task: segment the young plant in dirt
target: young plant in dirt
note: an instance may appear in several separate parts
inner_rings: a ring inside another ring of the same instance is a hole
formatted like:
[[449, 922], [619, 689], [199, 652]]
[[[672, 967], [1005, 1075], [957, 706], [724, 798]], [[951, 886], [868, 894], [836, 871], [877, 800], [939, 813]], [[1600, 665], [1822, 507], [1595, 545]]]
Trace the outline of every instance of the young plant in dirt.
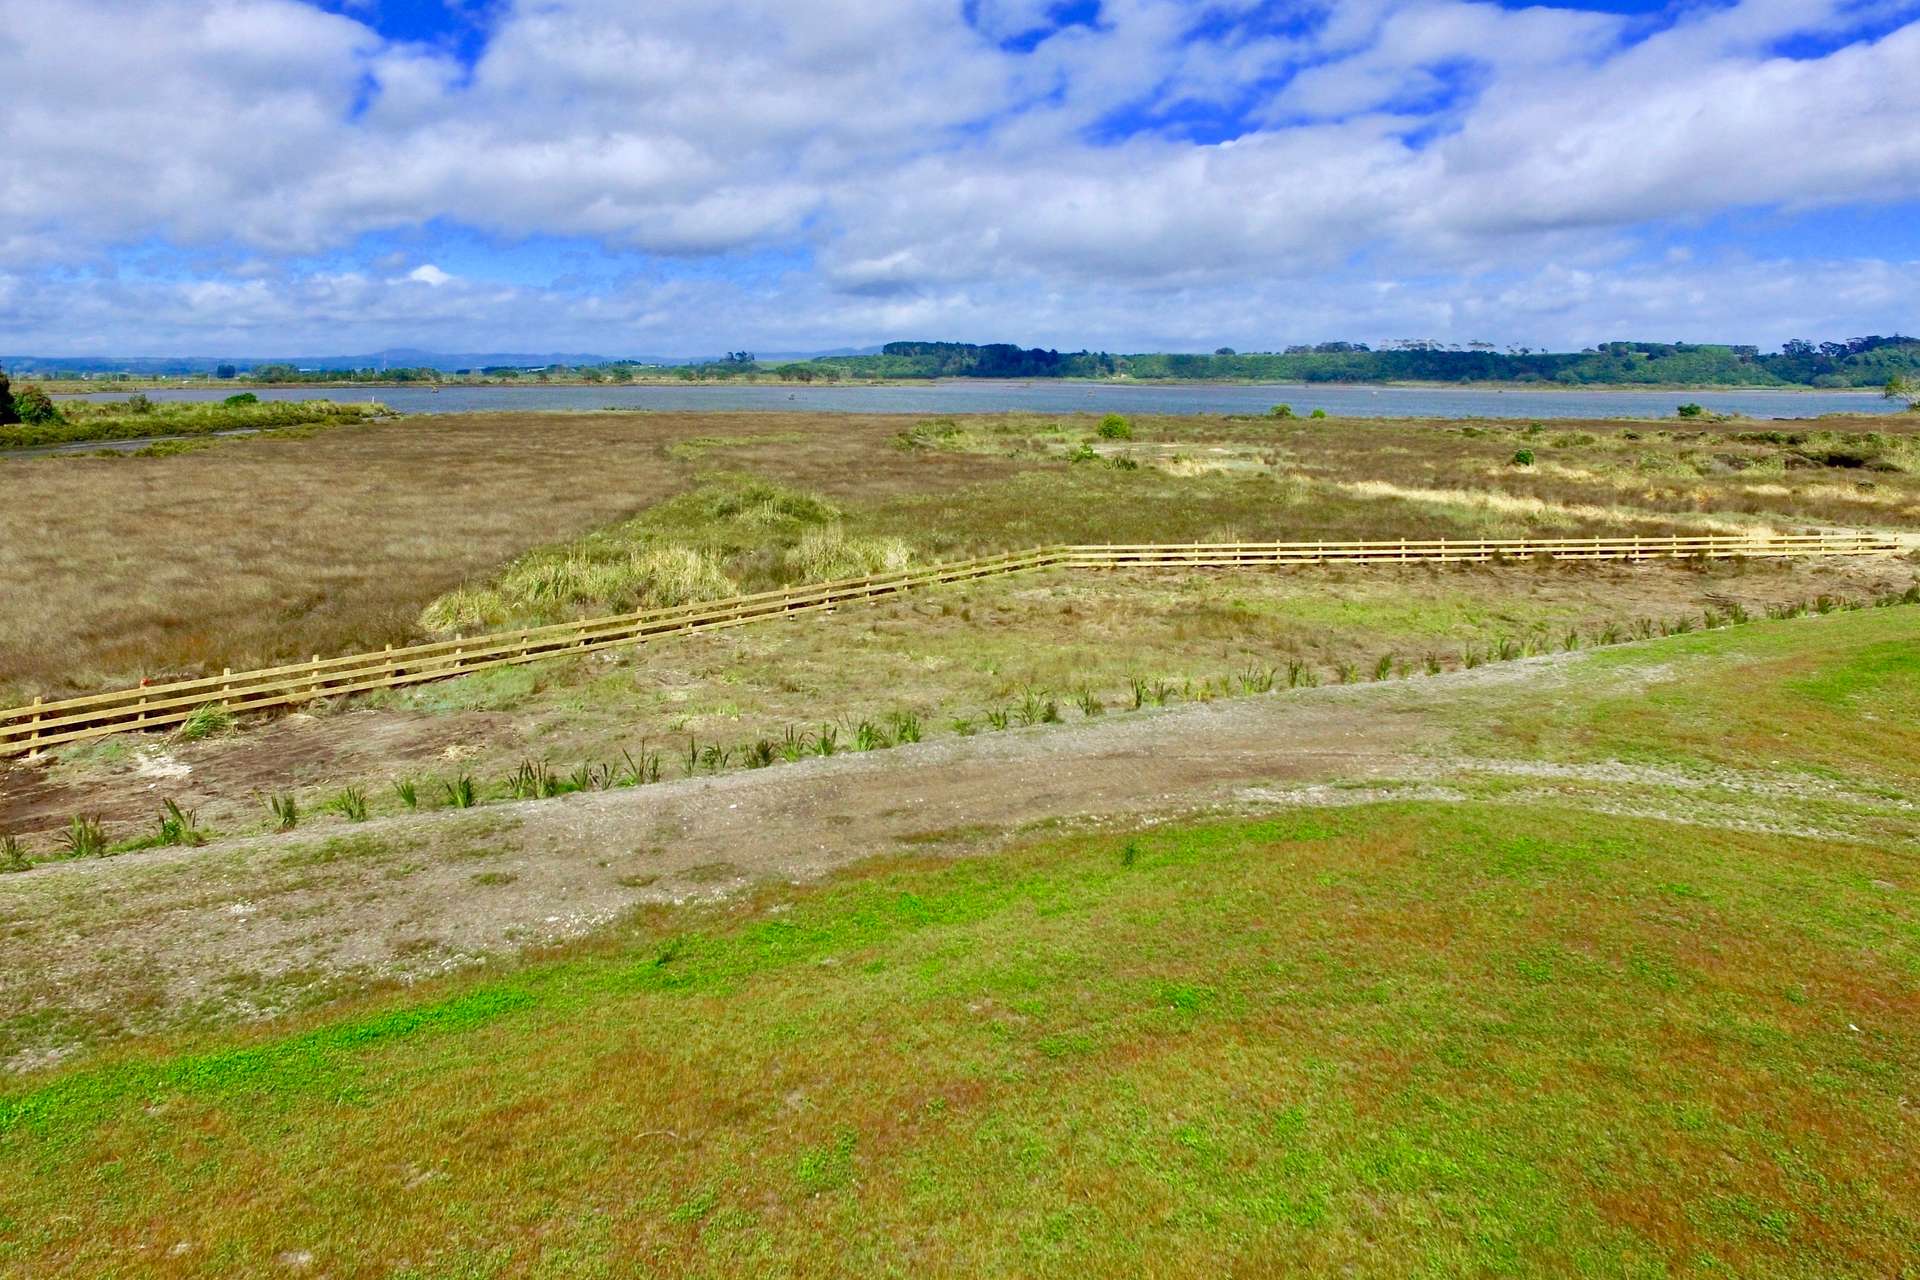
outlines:
[[70, 820], [68, 826], [60, 835], [60, 841], [68, 856], [74, 858], [95, 858], [106, 856], [108, 845], [101, 819], [95, 815], [74, 815]]
[[277, 831], [286, 832], [296, 829], [299, 818], [299, 809], [295, 795], [290, 792], [273, 794], [268, 797], [268, 806]]
[[442, 784], [448, 805], [454, 808], [465, 809], [474, 807], [478, 802], [477, 787], [471, 775], [463, 773], [453, 780]]
[[163, 846], [198, 846], [205, 843], [205, 836], [198, 827], [196, 811], [183, 809], [176, 800], [168, 799], [163, 802], [163, 809], [158, 821], [158, 828], [155, 839], [157, 844]]
[[410, 811], [417, 810], [419, 801], [417, 785], [413, 779], [397, 779], [393, 784], [396, 796], [404, 807]]
[[21, 841], [15, 836], [10, 834], [0, 838], [0, 873], [8, 873], [26, 871], [33, 865]]
[[347, 786], [336, 794], [331, 803], [331, 807], [348, 821], [355, 822], [365, 821], [369, 815], [367, 800], [364, 790], [356, 786]]

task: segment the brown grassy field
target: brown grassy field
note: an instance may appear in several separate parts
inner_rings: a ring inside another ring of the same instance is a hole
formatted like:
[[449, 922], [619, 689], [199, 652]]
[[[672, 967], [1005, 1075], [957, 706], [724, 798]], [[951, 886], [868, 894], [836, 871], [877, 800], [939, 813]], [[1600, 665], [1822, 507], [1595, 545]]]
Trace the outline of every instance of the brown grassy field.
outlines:
[[[453, 414], [330, 429], [301, 438], [239, 440], [165, 457], [66, 457], [0, 463], [0, 701], [382, 646], [420, 637], [422, 606], [462, 583], [485, 579], [518, 554], [626, 520], [714, 475], [751, 475], [819, 495], [840, 506], [849, 531], [903, 539], [921, 558], [1050, 542], [1228, 537], [1482, 536], [1499, 533], [1920, 524], [1914, 425], [1874, 420], [1787, 424], [1732, 423], [1668, 431], [1641, 424], [1498, 424], [1166, 418], [1135, 422], [1132, 440], [1100, 439], [1094, 419], [999, 415], [933, 422], [859, 414]], [[737, 537], [721, 546], [735, 579], [747, 587], [795, 577], [796, 569]], [[1511, 464], [1521, 448], [1535, 455], [1530, 468]]]

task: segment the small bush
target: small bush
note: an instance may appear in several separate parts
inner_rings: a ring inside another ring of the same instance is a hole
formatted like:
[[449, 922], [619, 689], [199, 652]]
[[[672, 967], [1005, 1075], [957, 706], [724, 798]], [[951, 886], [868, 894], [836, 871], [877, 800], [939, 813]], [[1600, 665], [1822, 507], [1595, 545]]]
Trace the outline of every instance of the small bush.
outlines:
[[64, 420], [57, 406], [39, 386], [28, 385], [12, 393], [12, 403], [14, 414], [19, 422], [32, 426], [50, 425], [59, 423]]
[[1677, 416], [1684, 419], [1696, 419], [1705, 416], [1705, 410], [1703, 406], [1697, 403], [1688, 402], [1679, 406], [1677, 410]]
[[1098, 428], [1098, 434], [1102, 439], [1117, 440], [1129, 440], [1133, 438], [1133, 428], [1128, 419], [1116, 413], [1105, 415]]
[[1311, 419], [1325, 419], [1329, 416], [1327, 412], [1324, 408], [1316, 408], [1307, 416]]
[[1532, 467], [1535, 463], [1535, 455], [1530, 449], [1521, 449], [1514, 452], [1509, 464], [1518, 467]]
[[226, 407], [233, 408], [260, 403], [259, 397], [250, 391], [229, 396], [223, 399], [222, 404]]
[[1277, 419], [1290, 419], [1296, 416], [1290, 405], [1282, 403], [1272, 406], [1268, 412], [1269, 417]]

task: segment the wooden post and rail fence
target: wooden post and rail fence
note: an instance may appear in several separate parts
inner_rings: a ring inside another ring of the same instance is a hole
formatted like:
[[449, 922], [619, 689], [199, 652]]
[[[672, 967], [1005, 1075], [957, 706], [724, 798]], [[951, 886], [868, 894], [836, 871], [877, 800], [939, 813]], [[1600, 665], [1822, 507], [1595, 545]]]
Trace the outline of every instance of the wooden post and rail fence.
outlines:
[[432, 682], [500, 666], [515, 665], [824, 610], [922, 588], [1047, 568], [1219, 568], [1323, 564], [1475, 563], [1506, 560], [1607, 561], [1897, 555], [1913, 549], [1904, 538], [1857, 533], [1491, 540], [1421, 540], [1231, 543], [1062, 545], [666, 608], [407, 646], [256, 670], [181, 680], [0, 710], [0, 756], [34, 754], [60, 745], [125, 732], [176, 728], [202, 707], [218, 705], [236, 715], [296, 706], [315, 700]]

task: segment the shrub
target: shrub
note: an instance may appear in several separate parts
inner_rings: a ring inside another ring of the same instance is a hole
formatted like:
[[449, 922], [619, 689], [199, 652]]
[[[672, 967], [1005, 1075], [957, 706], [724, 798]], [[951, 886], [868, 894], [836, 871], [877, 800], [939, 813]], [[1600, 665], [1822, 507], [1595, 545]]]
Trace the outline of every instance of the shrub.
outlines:
[[1282, 403], [1272, 406], [1267, 415], [1277, 419], [1289, 419], [1295, 416], [1294, 412], [1290, 405]]
[[223, 399], [222, 404], [230, 408], [256, 404], [260, 403], [259, 398], [255, 393], [245, 392], [229, 396]]
[[1677, 413], [1680, 418], [1687, 419], [1693, 419], [1705, 416], [1705, 408], [1697, 403], [1689, 402], [1678, 407]]
[[123, 406], [125, 411], [132, 414], [143, 415], [151, 414], [155, 408], [154, 402], [143, 393], [135, 393], [126, 400]]
[[1316, 408], [1308, 415], [1310, 419], [1325, 419], [1329, 416], [1327, 412], [1324, 408]]
[[1510, 461], [1510, 465], [1521, 467], [1532, 467], [1535, 463], [1535, 455], [1530, 449], [1520, 449], [1515, 452]]
[[17, 421], [29, 425], [48, 425], [63, 421], [60, 411], [50, 397], [39, 386], [29, 385], [12, 394], [12, 408]]
[[11, 381], [4, 373], [0, 371], [0, 425], [12, 425], [20, 422], [11, 391]]
[[1128, 419], [1121, 415], [1115, 413], [1104, 416], [1098, 428], [1098, 434], [1102, 439], [1127, 440], [1133, 439], [1133, 428]]

